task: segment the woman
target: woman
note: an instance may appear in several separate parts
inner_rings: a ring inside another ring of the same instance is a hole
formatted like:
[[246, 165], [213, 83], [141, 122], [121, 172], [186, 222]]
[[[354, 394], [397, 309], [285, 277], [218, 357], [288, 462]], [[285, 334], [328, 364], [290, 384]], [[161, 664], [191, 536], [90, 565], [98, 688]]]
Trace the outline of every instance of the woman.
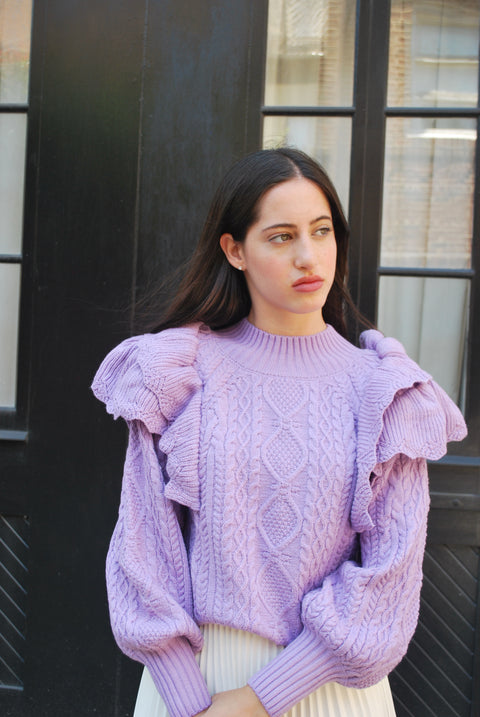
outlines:
[[202, 236], [175, 297], [155, 332], [126, 340], [105, 358], [92, 387], [110, 412], [127, 420], [130, 432], [119, 518], [106, 562], [112, 629], [123, 652], [146, 665], [134, 717], [237, 717], [394, 715], [387, 676], [404, 654], [417, 622], [428, 500], [426, 461], [444, 455], [447, 440], [462, 440], [466, 431], [461, 413], [445, 394], [405, 353], [401, 345], [373, 330], [362, 333], [360, 349], [345, 340], [344, 309], [353, 308], [345, 287], [348, 227], [334, 187], [318, 163], [295, 149], [257, 151], [237, 163], [227, 174], [215, 195]]

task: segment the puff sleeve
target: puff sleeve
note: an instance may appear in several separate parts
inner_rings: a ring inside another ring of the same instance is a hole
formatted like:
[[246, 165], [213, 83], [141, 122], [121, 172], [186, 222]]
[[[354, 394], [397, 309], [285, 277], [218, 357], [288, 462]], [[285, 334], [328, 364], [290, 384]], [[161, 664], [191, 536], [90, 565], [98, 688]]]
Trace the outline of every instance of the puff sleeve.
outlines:
[[[178, 503], [195, 507], [199, 497], [195, 481], [200, 416], [199, 407], [200, 380], [193, 366], [198, 342], [198, 331], [195, 326], [129, 339], [112, 351], [103, 362], [91, 386], [95, 394], [115, 417], [122, 416], [130, 427], [118, 521], [113, 534], [107, 558], [107, 586], [112, 629], [119, 647], [128, 655], [146, 665], [172, 717], [189, 717], [207, 708], [212, 702], [194, 655], [202, 646], [202, 635], [192, 616], [193, 611], [189, 565], [178, 516]], [[166, 479], [160, 463], [166, 457]]]
[[446, 441], [463, 439], [467, 431], [460, 411], [439, 387], [408, 357], [398, 342], [371, 330], [362, 337], [367, 350], [357, 428], [356, 486], [351, 511], [351, 529], [357, 532], [361, 556], [359, 560], [346, 560], [324, 579], [321, 585], [304, 596], [301, 609], [303, 631], [271, 662], [249, 681], [271, 717], [279, 717], [305, 696], [330, 680], [355, 688], [368, 687], [383, 679], [398, 663], [404, 655], [417, 623], [429, 500], [426, 458], [438, 458], [446, 452]]

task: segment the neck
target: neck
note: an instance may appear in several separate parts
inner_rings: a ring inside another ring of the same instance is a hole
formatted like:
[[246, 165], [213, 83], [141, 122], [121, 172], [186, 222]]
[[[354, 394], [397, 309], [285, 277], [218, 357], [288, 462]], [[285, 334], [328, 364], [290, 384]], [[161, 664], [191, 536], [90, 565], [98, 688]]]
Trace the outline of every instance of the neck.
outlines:
[[276, 317], [268, 317], [268, 319], [264, 319], [260, 316], [256, 315], [252, 308], [248, 317], [248, 321], [254, 326], [264, 332], [277, 335], [290, 336], [303, 336], [312, 335], [325, 331], [326, 325], [321, 312], [315, 312], [304, 314], [289, 314], [288, 316]]

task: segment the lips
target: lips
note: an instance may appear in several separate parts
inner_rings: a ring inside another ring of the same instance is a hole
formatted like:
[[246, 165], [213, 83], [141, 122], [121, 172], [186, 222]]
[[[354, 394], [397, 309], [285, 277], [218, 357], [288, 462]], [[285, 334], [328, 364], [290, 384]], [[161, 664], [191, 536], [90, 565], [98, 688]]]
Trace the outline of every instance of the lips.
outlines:
[[302, 277], [295, 281], [291, 286], [298, 291], [308, 292], [312, 292], [317, 290], [321, 288], [324, 282], [322, 278], [316, 275], [308, 276]]

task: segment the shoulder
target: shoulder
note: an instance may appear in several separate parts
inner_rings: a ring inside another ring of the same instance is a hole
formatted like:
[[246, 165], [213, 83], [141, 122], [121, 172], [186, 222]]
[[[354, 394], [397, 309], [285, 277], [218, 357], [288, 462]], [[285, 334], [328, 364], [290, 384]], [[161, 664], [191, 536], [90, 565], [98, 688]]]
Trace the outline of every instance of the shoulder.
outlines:
[[411, 457], [421, 457], [437, 459], [446, 452], [446, 442], [462, 440], [466, 433], [465, 422], [459, 409], [441, 387], [407, 355], [401, 343], [395, 339], [385, 337], [378, 331], [370, 330], [361, 335], [361, 345], [369, 359], [370, 370], [363, 378], [359, 424], [366, 428], [377, 445], [378, 459], [387, 460], [396, 452], [403, 452]]
[[361, 342], [366, 370], [358, 374], [359, 407], [357, 421], [357, 492], [353, 510], [354, 522], [357, 529], [364, 529], [370, 524], [366, 510], [371, 494], [369, 478], [376, 465], [385, 462], [399, 453], [412, 458], [440, 459], [446, 452], [448, 442], [462, 440], [466, 434], [465, 422], [458, 407], [439, 385], [407, 355], [401, 343], [392, 338], [386, 338], [379, 331], [370, 330], [362, 334]]
[[121, 416], [128, 421], [136, 419], [143, 420], [151, 432], [160, 433], [169, 420], [173, 420], [201, 385], [195, 364], [201, 332], [201, 324], [195, 324], [184, 327], [168, 329], [156, 334], [146, 334], [126, 339], [109, 353], [100, 366], [94, 378], [92, 389], [96, 397], [106, 404], [107, 411], [116, 417]]

